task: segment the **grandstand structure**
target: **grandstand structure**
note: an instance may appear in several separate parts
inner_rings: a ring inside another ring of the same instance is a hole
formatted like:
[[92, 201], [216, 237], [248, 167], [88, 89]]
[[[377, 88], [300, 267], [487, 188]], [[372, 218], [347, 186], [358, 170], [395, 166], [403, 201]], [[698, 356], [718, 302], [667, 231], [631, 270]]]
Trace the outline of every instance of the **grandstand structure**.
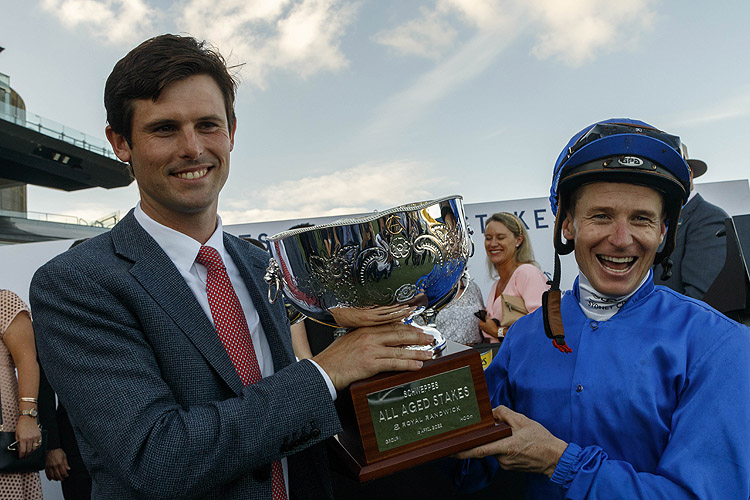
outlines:
[[92, 237], [115, 224], [119, 218], [119, 214], [109, 214], [96, 221], [86, 221], [78, 217], [31, 212], [27, 211], [27, 184], [68, 191], [73, 191], [98, 187], [109, 189], [128, 185], [133, 181], [127, 165], [118, 160], [105, 141], [91, 137], [70, 128], [28, 112], [21, 96], [10, 87], [10, 76], [0, 73], [0, 244]]

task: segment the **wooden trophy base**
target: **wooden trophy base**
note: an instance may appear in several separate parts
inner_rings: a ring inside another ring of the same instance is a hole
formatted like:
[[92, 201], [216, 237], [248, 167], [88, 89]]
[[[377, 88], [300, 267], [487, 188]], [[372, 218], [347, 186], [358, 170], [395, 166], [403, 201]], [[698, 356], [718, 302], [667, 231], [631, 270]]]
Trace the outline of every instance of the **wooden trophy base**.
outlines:
[[475, 350], [448, 340], [445, 350], [434, 359], [425, 362], [420, 371], [383, 373], [355, 383], [337, 399], [337, 407], [343, 430], [338, 436], [336, 449], [339, 458], [360, 482], [368, 481], [498, 439], [509, 436], [512, 430], [505, 424], [495, 425], [479, 353]]

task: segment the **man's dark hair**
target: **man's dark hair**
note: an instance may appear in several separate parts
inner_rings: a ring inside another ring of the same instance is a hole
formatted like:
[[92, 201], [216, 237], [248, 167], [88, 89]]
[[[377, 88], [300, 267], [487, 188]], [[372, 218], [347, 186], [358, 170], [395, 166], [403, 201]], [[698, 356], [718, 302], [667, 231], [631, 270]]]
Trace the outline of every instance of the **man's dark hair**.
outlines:
[[196, 40], [194, 37], [165, 34], [147, 40], [132, 50], [116, 64], [105, 85], [104, 102], [107, 113], [107, 120], [113, 131], [125, 137], [128, 144], [132, 146], [132, 122], [135, 99], [149, 99], [156, 101], [164, 88], [170, 84], [187, 78], [191, 76], [204, 74], [212, 77], [223, 94], [229, 128], [235, 122], [234, 104], [237, 81], [228, 71], [224, 58], [212, 47], [205, 42]]

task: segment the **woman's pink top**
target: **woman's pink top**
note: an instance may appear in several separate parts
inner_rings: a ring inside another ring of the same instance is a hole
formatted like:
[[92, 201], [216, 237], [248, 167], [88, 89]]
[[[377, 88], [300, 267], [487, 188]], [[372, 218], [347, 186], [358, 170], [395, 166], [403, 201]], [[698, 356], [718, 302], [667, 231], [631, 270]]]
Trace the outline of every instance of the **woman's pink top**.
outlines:
[[[502, 292], [504, 294], [523, 298], [527, 311], [532, 312], [541, 306], [542, 302], [542, 294], [550, 288], [547, 282], [547, 277], [543, 274], [541, 270], [532, 264], [525, 263], [519, 266], [514, 272]], [[496, 280], [493, 284], [490, 290], [487, 302], [487, 306], [488, 318], [495, 318], [502, 322], [502, 303], [500, 293], [495, 298], [498, 285], [500, 281]], [[486, 342], [499, 342], [498, 339], [482, 332]]]

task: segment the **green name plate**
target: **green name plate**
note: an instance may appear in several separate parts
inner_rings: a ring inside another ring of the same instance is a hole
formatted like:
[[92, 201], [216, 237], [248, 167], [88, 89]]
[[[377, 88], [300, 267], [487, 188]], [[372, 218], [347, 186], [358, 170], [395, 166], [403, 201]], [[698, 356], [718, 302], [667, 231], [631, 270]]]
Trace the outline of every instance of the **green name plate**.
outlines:
[[453, 370], [383, 390], [367, 394], [368, 403], [379, 451], [383, 452], [401, 446], [481, 422], [480, 414], [470, 367], [465, 366]]

